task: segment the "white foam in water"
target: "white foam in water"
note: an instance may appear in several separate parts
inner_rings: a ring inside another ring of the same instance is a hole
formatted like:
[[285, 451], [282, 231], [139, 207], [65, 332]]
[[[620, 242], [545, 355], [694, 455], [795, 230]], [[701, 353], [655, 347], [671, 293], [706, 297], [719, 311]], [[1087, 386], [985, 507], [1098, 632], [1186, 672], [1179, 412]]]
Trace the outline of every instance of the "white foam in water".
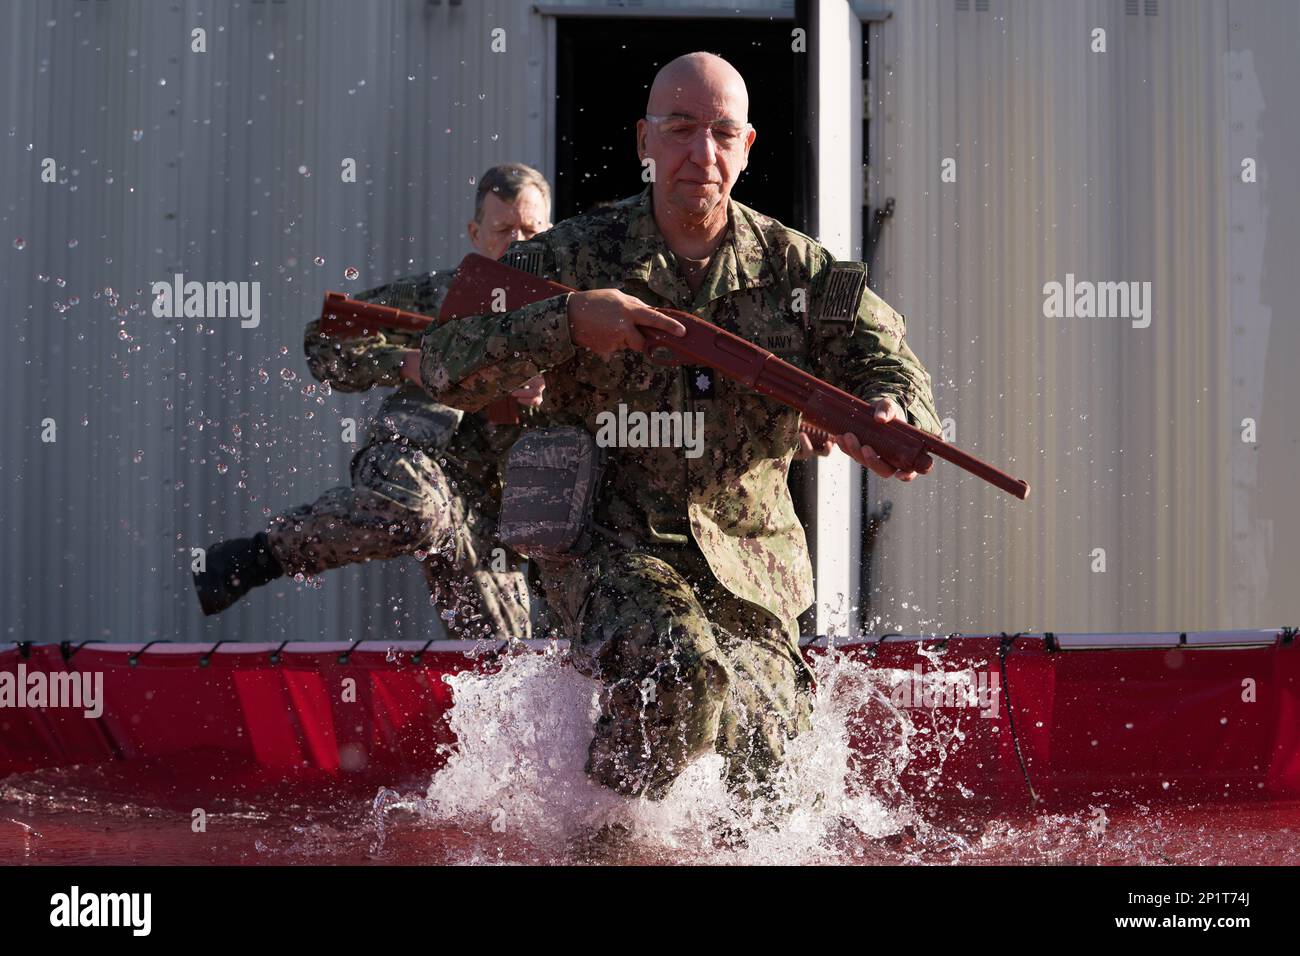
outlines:
[[[564, 663], [560, 654], [524, 654], [506, 659], [497, 673], [467, 671], [448, 678], [455, 703], [448, 717], [458, 742], [445, 767], [435, 774], [424, 798], [402, 799], [384, 790], [375, 802], [381, 843], [385, 811], [394, 804], [415, 810], [428, 822], [450, 822], [509, 838], [512, 831], [528, 843], [558, 850], [613, 823], [631, 830], [629, 838], [652, 855], [671, 851], [671, 858], [702, 862], [777, 863], [839, 859], [846, 836], [857, 845], [910, 827], [924, 829], [898, 784], [898, 775], [921, 753], [937, 754], [941, 770], [943, 751], [934, 734], [915, 726], [909, 712], [890, 704], [889, 689], [906, 673], [873, 669], [847, 655], [833, 652], [812, 661], [817, 681], [811, 730], [792, 741], [771, 800], [746, 801], [729, 794], [722, 780], [723, 759], [714, 754], [692, 763], [661, 801], [628, 798], [593, 783], [583, 770], [598, 711], [599, 684]], [[741, 837], [722, 850], [719, 834], [725, 831]]]

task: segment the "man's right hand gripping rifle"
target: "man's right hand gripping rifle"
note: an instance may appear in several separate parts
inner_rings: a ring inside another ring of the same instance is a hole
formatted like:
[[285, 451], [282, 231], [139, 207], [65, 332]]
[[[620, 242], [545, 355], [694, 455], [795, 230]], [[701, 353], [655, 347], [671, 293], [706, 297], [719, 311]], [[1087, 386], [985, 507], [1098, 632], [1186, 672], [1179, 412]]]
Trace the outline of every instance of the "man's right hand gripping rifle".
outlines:
[[[616, 288], [570, 293], [567, 308], [569, 338], [575, 346], [590, 350], [607, 361], [622, 350], [647, 352], [647, 340], [641, 329], [654, 329], [678, 337], [686, 335], [686, 328], [677, 320]], [[835, 440], [849, 456], [881, 477], [910, 481], [931, 469], [932, 463], [928, 463], [919, 471], [900, 471], [891, 467], [868, 445], [861, 445], [852, 433], [835, 436]], [[883, 424], [896, 419], [907, 421], [902, 411], [891, 399], [882, 398], [872, 402], [877, 420]], [[419, 355], [409, 357], [402, 374], [419, 383]]]

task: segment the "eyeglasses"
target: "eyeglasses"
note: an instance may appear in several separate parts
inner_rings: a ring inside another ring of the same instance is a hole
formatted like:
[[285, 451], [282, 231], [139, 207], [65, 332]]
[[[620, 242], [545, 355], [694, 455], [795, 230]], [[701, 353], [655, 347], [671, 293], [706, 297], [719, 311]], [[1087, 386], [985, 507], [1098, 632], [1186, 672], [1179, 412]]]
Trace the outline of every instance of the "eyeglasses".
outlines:
[[738, 149], [745, 141], [747, 132], [753, 128], [750, 123], [738, 124], [728, 119], [721, 119], [703, 123], [681, 114], [661, 115], [646, 114], [645, 118], [655, 129], [658, 134], [670, 142], [685, 146], [692, 144], [697, 133], [702, 126], [709, 130], [717, 147], [721, 150], [728, 151]]

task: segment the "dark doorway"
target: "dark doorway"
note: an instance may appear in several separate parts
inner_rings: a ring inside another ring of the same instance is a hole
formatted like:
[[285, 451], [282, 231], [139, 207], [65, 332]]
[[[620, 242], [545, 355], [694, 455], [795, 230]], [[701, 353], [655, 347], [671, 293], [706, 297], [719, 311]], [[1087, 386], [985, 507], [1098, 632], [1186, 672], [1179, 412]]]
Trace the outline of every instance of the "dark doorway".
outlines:
[[750, 98], [750, 120], [758, 134], [750, 155], [750, 163], [732, 191], [735, 199], [800, 231], [806, 231], [803, 178], [806, 173], [805, 86], [806, 54], [791, 52], [792, 20], [580, 18], [560, 18], [558, 23], [557, 140], [555, 195], [555, 221], [583, 212], [599, 201], [621, 199], [644, 189], [635, 148], [635, 123], [644, 113], [650, 85], [659, 68], [677, 55], [705, 49], [729, 60], [745, 78]]

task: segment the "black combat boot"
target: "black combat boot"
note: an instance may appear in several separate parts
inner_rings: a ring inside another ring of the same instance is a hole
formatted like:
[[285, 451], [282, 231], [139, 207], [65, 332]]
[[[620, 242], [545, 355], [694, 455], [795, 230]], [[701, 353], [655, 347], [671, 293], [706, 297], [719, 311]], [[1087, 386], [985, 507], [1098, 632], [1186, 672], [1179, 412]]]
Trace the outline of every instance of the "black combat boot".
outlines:
[[283, 575], [283, 569], [270, 550], [267, 534], [263, 532], [251, 538], [242, 538], [219, 542], [208, 549], [206, 557], [206, 570], [192, 575], [204, 615], [214, 615], [226, 609], [255, 587], [261, 586]]

